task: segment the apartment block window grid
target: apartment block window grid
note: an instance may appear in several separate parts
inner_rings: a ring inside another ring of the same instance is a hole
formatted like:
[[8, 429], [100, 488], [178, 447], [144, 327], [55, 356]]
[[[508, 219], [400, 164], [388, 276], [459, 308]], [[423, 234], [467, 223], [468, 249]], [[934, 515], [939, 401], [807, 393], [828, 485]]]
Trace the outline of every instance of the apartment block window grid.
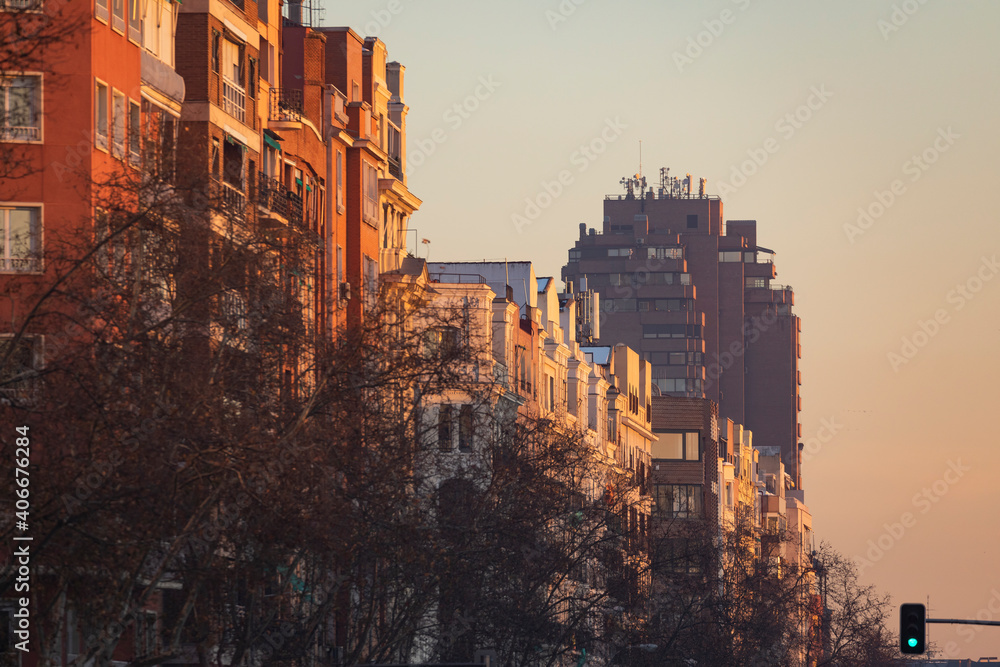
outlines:
[[41, 270], [41, 219], [41, 206], [0, 206], [0, 223], [3, 227], [0, 231], [0, 270], [11, 272], [32, 272]]
[[41, 140], [41, 87], [42, 79], [40, 75], [26, 75], [0, 79], [0, 141], [26, 141], [35, 142]]

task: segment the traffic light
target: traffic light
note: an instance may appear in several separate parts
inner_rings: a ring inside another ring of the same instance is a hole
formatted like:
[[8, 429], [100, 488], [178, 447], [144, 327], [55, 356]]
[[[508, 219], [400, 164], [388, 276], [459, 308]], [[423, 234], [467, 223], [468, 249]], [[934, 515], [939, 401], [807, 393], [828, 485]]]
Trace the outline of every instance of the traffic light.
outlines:
[[909, 603], [900, 605], [900, 646], [902, 654], [923, 654], [925, 650], [925, 605]]

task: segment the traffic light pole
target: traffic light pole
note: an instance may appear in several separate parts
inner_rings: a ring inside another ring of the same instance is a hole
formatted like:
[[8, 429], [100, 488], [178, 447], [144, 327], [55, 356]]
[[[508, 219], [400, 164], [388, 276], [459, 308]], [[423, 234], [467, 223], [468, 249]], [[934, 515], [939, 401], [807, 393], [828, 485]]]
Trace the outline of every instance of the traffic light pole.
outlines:
[[967, 620], [959, 619], [932, 619], [928, 618], [924, 621], [927, 623], [956, 624], [984, 625], [995, 626], [1000, 626], [1000, 621]]

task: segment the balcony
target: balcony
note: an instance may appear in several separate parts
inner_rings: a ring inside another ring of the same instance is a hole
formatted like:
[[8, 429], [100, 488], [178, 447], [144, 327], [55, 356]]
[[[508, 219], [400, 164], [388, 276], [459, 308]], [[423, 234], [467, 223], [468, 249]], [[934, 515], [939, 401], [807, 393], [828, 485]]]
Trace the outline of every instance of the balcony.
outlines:
[[244, 88], [223, 75], [222, 79], [223, 89], [223, 110], [238, 120], [245, 123], [246, 119], [245, 105], [246, 103], [246, 92]]
[[258, 198], [257, 202], [259, 206], [283, 218], [290, 224], [296, 227], [303, 227], [303, 208], [301, 198], [296, 194], [274, 179], [262, 173], [259, 176]]
[[41, 262], [39, 258], [0, 258], [0, 271], [11, 272], [38, 272], [42, 270]]
[[222, 292], [219, 296], [219, 314], [222, 323], [238, 331], [245, 331], [247, 328], [247, 302], [243, 295], [235, 290], [227, 289]]
[[222, 201], [223, 211], [237, 219], [242, 220], [245, 218], [246, 201], [246, 195], [240, 190], [226, 182], [222, 182]]
[[494, 380], [498, 386], [506, 390], [510, 388], [508, 372], [507, 366], [499, 362], [494, 362], [493, 368], [494, 374]]
[[392, 176], [398, 180], [402, 180], [402, 169], [400, 161], [397, 159], [389, 156], [388, 160], [389, 168], [389, 172]]
[[0, 128], [0, 141], [25, 142], [37, 142], [41, 140], [41, 134], [40, 127], [34, 126], [4, 126]]
[[303, 114], [302, 90], [292, 89], [271, 88], [268, 121], [289, 122], [301, 122]]
[[12, 10], [41, 11], [43, 7], [42, 0], [0, 0], [0, 8], [8, 10]]

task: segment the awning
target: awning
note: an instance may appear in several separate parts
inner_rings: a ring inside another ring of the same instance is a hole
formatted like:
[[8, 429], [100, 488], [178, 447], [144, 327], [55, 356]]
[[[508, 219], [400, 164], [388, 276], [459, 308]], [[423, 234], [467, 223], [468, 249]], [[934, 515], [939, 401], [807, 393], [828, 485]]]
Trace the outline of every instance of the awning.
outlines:
[[282, 150], [281, 145], [266, 132], [263, 135], [264, 140], [267, 145], [280, 152]]

